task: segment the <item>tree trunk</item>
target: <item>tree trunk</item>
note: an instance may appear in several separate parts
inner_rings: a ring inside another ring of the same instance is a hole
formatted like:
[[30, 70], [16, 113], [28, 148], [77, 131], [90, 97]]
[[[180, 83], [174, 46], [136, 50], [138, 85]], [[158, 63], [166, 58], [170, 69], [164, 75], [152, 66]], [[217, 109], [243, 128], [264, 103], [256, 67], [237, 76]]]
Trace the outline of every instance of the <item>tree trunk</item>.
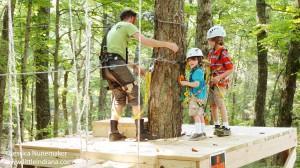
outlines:
[[[0, 41], [0, 73], [3, 74], [7, 73], [8, 53], [8, 6], [5, 6], [4, 9], [3, 21], [2, 26], [2, 33]], [[4, 112], [3, 114], [4, 109], [5, 99], [6, 77], [7, 76], [0, 76], [0, 153], [1, 151], [1, 144], [5, 144], [2, 142], [1, 143], [3, 131], [3, 120]], [[13, 0], [11, 4], [11, 9], [12, 13], [11, 15], [13, 20], [15, 4], [15, 0]]]
[[89, 106], [88, 121], [88, 129], [91, 129], [92, 127], [93, 115], [92, 114], [94, 111], [94, 104], [93, 97], [90, 90], [89, 89], [89, 94], [90, 94], [89, 98], [90, 102]]
[[267, 59], [268, 51], [264, 45], [263, 46], [262, 42], [267, 36], [267, 34], [262, 25], [266, 24], [267, 22], [266, 9], [266, 5], [265, 0], [257, 0], [256, 3], [257, 12], [259, 28], [262, 29], [258, 32], [257, 37], [257, 47], [258, 67], [258, 77], [257, 88], [255, 106], [255, 116], [254, 125], [257, 126], [265, 126], [265, 107], [267, 88], [268, 68], [268, 61]]
[[[292, 124], [292, 120], [293, 104], [296, 87], [297, 73], [299, 73], [300, 67], [299, 57], [300, 53], [300, 43], [298, 39], [296, 34], [300, 35], [299, 34], [300, 29], [300, 25], [299, 23], [295, 25], [296, 29], [294, 31], [295, 37], [292, 38], [290, 45], [289, 51], [287, 57], [286, 68], [284, 76], [284, 80], [285, 84], [281, 92], [281, 98], [279, 106], [279, 114], [278, 119], [277, 126], [282, 127], [290, 127]], [[300, 13], [299, 15], [295, 17], [295, 19], [299, 19], [300, 17]]]
[[[43, 2], [38, 3], [42, 6], [39, 6], [37, 20], [37, 25], [43, 25], [39, 30], [38, 28], [36, 35], [36, 40], [40, 43], [36, 47], [34, 51], [34, 56], [36, 68], [37, 71], [48, 71], [49, 55], [48, 40], [49, 42], [49, 33], [50, 11], [50, 0], [42, 0]], [[36, 110], [37, 132], [37, 139], [42, 139], [48, 136], [50, 132], [46, 129], [50, 123], [50, 111], [49, 92], [49, 88], [48, 73], [44, 73], [40, 74], [36, 74]]]
[[[106, 102], [107, 88], [107, 82], [103, 79], [101, 69], [100, 70], [100, 88], [99, 93], [98, 108], [99, 106], [98, 113], [98, 120], [104, 119], [104, 115], [103, 115], [105, 111]], [[103, 35], [105, 35], [108, 30], [109, 25], [108, 20], [108, 16], [105, 12], [103, 15], [103, 17], [102, 24], [104, 28], [103, 31]], [[102, 43], [101, 50], [103, 50], [103, 40]], [[103, 39], [104, 41], [104, 38]], [[102, 51], [101, 52], [102, 54]]]
[[197, 17], [197, 22], [196, 33], [195, 46], [199, 48], [204, 52], [202, 53], [206, 56], [208, 54], [209, 48], [207, 40], [207, 32], [212, 26], [212, 17], [211, 4], [211, 0], [197, 0], [198, 4]]
[[[32, 4], [32, 0], [29, 0], [27, 6], [27, 12], [26, 25], [25, 36], [24, 53], [22, 59], [22, 73], [26, 73], [27, 72], [27, 68], [29, 53], [29, 47], [31, 27], [31, 22]], [[27, 97], [27, 77], [26, 75], [22, 75], [21, 77], [22, 91], [22, 99], [20, 115], [20, 121], [21, 133], [21, 137], [22, 143], [24, 140], [24, 115], [26, 111]]]
[[[286, 68], [284, 76], [284, 82], [285, 84], [281, 92], [281, 98], [279, 104], [279, 114], [277, 124], [278, 127], [289, 127], [292, 125], [293, 109], [294, 97], [297, 85], [296, 86], [297, 78], [297, 73], [299, 73], [300, 69], [300, 61], [299, 57], [300, 53], [300, 42], [298, 38], [299, 36], [300, 29], [300, 25], [298, 22], [294, 22], [295, 26], [295, 28], [293, 31], [294, 36], [291, 39], [289, 51], [287, 57]], [[287, 158], [289, 151], [287, 151], [280, 153], [277, 157], [277, 164], [282, 165], [284, 164]], [[296, 0], [297, 6], [299, 9], [300, 7], [300, 0]], [[300, 18], [300, 13], [297, 13], [299, 14], [295, 16], [295, 20]]]
[[[70, 71], [66, 71], [64, 75], [64, 89], [62, 93], [62, 106], [64, 114], [65, 124], [66, 122], [65, 134], [68, 135], [69, 133], [69, 116], [67, 108], [67, 104], [68, 86], [68, 80]], [[77, 59], [77, 56], [81, 53], [84, 48], [85, 47], [81, 47], [77, 50], [76, 51], [76, 47], [77, 49], [75, 39], [74, 41], [75, 43], [73, 44], [71, 29], [69, 29], [68, 38], [69, 36], [70, 46], [72, 50], [75, 54], [75, 58]], [[74, 100], [72, 110], [72, 124], [73, 122], [72, 129], [72, 133], [76, 133], [77, 129], [77, 127], [76, 120], [77, 122], [76, 115], [76, 101], [78, 100]], [[74, 65], [74, 61], [72, 58], [71, 65], [72, 66]], [[81, 42], [81, 40], [79, 40], [79, 45]], [[78, 88], [79, 90], [79, 86], [75, 86]], [[74, 49], [73, 47], [74, 44]], [[81, 34], [80, 35], [81, 37]]]
[[[34, 129], [35, 117], [34, 110], [32, 110], [31, 117], [31, 121], [30, 136], [31, 134], [30, 139], [30, 141], [33, 141], [34, 137]], [[35, 88], [34, 87], [34, 83], [32, 83], [31, 96], [31, 108], [34, 109], [35, 107], [35, 97], [34, 92]]]
[[58, 70], [59, 64], [58, 59], [59, 61], [58, 55], [59, 55], [60, 37], [59, 33], [60, 25], [59, 27], [60, 21], [60, 15], [59, 6], [60, 0], [56, 0], [56, 14], [55, 29], [56, 43], [55, 47], [54, 60], [54, 70], [55, 70], [53, 83], [54, 87], [54, 129], [54, 137], [56, 137], [58, 136], [58, 132], [59, 114], [59, 98], [58, 91], [59, 87], [58, 80]]
[[[181, 135], [181, 131], [183, 111], [180, 100], [180, 90], [177, 82], [177, 78], [184, 70], [184, 65], [176, 64], [172, 64], [167, 62], [155, 61], [155, 68], [152, 75], [150, 90], [149, 111], [150, 132], [155, 135], [161, 138], [166, 138], [177, 137]], [[175, 54], [170, 50], [164, 48], [154, 49], [154, 57], [162, 57], [169, 60], [184, 61], [185, 45], [184, 14], [183, 12], [184, 4], [184, 0], [155, 0], [155, 39], [168, 41], [172, 41], [178, 44], [180, 50]]]
[[62, 93], [62, 106], [64, 115], [65, 131], [65, 135], [69, 135], [69, 131], [68, 118], [67, 101], [68, 87], [68, 83], [69, 71], [67, 71], [66, 73], [65, 71], [64, 78], [64, 89]]

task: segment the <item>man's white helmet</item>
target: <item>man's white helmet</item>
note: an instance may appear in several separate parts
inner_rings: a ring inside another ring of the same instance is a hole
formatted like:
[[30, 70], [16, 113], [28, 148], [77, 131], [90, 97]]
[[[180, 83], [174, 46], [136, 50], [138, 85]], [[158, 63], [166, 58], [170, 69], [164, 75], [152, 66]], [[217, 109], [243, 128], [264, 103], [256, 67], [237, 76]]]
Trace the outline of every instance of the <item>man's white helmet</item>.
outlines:
[[192, 48], [188, 50], [187, 54], [186, 59], [193, 57], [203, 57], [203, 53], [202, 53], [201, 49], [197, 48]]
[[226, 35], [226, 33], [223, 27], [218, 25], [212, 27], [208, 30], [207, 35], [207, 39], [210, 39], [218, 36], [223, 37], [227, 36]]

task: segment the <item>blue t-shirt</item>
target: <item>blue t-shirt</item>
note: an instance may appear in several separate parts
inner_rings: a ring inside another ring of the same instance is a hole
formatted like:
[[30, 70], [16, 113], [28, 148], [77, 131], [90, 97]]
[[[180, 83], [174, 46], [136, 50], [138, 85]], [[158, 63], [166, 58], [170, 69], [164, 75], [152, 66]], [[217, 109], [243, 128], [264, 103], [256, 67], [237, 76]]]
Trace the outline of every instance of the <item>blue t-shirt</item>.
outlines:
[[193, 88], [190, 89], [190, 94], [195, 96], [196, 98], [201, 99], [206, 99], [207, 95], [207, 90], [205, 81], [204, 76], [204, 70], [202, 68], [198, 67], [192, 69], [190, 75], [189, 82], [194, 82], [198, 81], [200, 86]]

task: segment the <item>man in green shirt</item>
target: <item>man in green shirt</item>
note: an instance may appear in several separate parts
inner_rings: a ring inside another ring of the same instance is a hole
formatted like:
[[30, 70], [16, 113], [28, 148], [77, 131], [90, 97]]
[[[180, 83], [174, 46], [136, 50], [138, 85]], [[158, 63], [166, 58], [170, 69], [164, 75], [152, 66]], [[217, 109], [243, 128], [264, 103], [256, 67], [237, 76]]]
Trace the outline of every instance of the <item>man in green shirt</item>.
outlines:
[[[111, 118], [110, 124], [111, 128], [109, 135], [109, 141], [117, 141], [126, 139], [127, 138], [118, 131], [118, 121], [120, 117], [127, 102], [132, 106], [136, 127], [140, 126], [140, 130], [136, 129], [136, 132], [140, 132], [140, 136], [137, 135], [137, 139], [141, 140], [141, 141], [154, 138], [144, 129], [144, 123], [142, 118], [141, 120], [142, 115], [140, 109], [140, 104], [138, 98], [138, 87], [133, 76], [129, 70], [127, 66], [119, 66], [126, 64], [125, 57], [127, 58], [127, 49], [129, 41], [132, 39], [140, 40], [143, 45], [150, 47], [164, 47], [176, 52], [178, 51], [178, 46], [174, 43], [164, 41], [160, 41], [144, 37], [139, 31], [137, 27], [134, 25], [138, 14], [131, 10], [126, 10], [121, 13], [120, 17], [121, 21], [114, 25], [108, 33], [106, 38], [107, 42], [107, 52], [105, 58], [108, 66], [119, 65], [115, 67], [105, 68], [104, 70], [106, 78], [113, 93], [113, 100]], [[140, 71], [142, 75], [146, 72], [137, 65], [129, 66], [136, 72]]]

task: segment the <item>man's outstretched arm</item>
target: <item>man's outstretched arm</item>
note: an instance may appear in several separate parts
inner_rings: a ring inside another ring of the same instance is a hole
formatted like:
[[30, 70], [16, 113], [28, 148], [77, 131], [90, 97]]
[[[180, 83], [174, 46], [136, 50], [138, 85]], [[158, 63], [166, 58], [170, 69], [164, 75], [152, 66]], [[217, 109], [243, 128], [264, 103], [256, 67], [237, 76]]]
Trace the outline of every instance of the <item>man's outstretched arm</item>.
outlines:
[[161, 41], [149, 38], [144, 37], [143, 35], [137, 32], [138, 33], [133, 34], [133, 37], [137, 40], [141, 39], [141, 43], [146, 46], [151, 47], [161, 47], [168, 48], [174, 52], [176, 53], [177, 52], [179, 48], [178, 48], [177, 44], [171, 42]]

